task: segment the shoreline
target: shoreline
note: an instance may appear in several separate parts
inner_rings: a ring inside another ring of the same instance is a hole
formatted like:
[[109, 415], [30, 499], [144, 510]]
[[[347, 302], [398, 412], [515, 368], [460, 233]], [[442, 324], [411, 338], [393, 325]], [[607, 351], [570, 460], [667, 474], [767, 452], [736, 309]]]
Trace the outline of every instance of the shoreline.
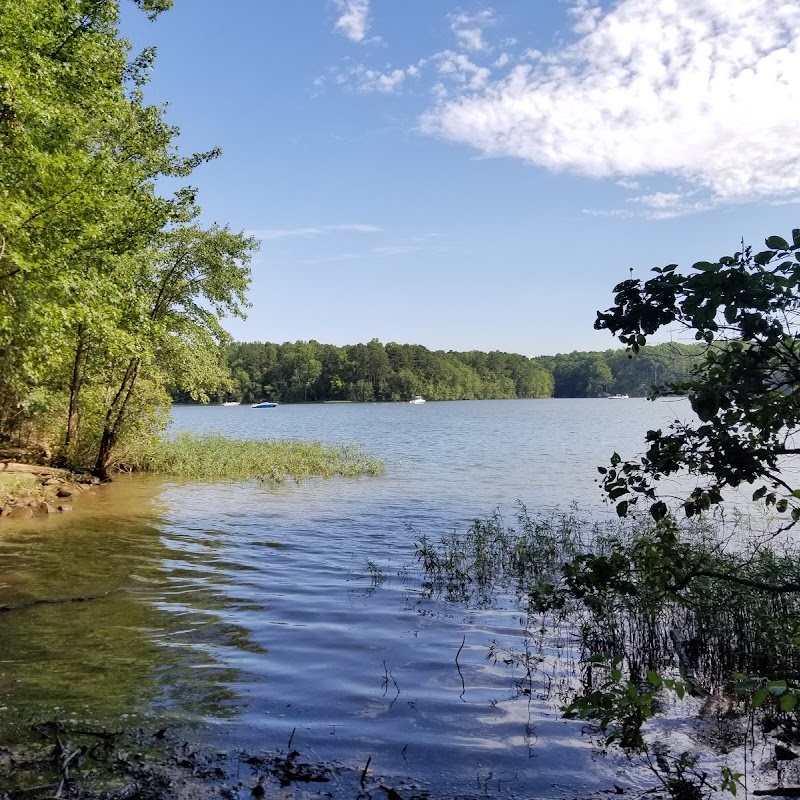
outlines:
[[25, 520], [72, 511], [72, 503], [82, 494], [92, 492], [101, 483], [99, 479], [87, 474], [76, 474], [64, 469], [8, 459], [2, 459], [0, 463], [0, 520], [10, 519]]

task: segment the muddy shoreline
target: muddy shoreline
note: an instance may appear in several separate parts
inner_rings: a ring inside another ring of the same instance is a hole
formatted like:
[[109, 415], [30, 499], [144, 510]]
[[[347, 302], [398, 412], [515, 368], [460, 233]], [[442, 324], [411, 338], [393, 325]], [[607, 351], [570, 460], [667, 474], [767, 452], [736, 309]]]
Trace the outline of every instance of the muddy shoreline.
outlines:
[[10, 459], [2, 459], [0, 463], [0, 523], [6, 519], [24, 520], [72, 511], [73, 503], [83, 494], [93, 492], [101, 483], [99, 479], [88, 474], [76, 474], [60, 468], [22, 462]]

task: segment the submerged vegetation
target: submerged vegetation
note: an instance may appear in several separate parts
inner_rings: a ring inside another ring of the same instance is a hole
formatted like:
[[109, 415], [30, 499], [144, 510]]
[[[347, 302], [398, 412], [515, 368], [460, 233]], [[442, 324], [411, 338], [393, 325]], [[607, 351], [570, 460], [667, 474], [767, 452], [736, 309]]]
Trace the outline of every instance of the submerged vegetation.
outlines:
[[[777, 545], [765, 532], [751, 530], [744, 518], [693, 519], [679, 528], [672, 523], [636, 520], [586, 521], [575, 510], [532, 515], [522, 506], [511, 524], [498, 513], [474, 521], [467, 531], [441, 537], [437, 542], [422, 535], [416, 544], [424, 591], [460, 602], [482, 605], [511, 590], [527, 615], [526, 634], [539, 638], [538, 644], [501, 656], [506, 663], [523, 669], [526, 684], [550, 685], [551, 677], [541, 653], [555, 642], [551, 650], [581, 663], [580, 679], [564, 692], [563, 714], [592, 722], [605, 745], [618, 745], [652, 769], [662, 787], [678, 798], [699, 797], [714, 786], [734, 790], [742, 776], [728, 766], [722, 775], [705, 774], [699, 765], [709, 740], [697, 743], [696, 749], [673, 754], [648, 723], [671, 696], [695, 695], [683, 714], [718, 720], [725, 732], [718, 746], [725, 751], [744, 744], [755, 735], [767, 737], [788, 762], [800, 744], [800, 569], [798, 545]], [[681, 561], [682, 574], [664, 569], [665, 559]]]
[[355, 477], [363, 475], [378, 476], [386, 472], [384, 463], [353, 445], [333, 446], [315, 442], [276, 440], [234, 440], [215, 435], [199, 436], [188, 434], [182, 434], [171, 440], [162, 440], [130, 448], [126, 454], [125, 466], [132, 470], [192, 479], [256, 479], [277, 483], [292, 479], [298, 482], [311, 477]]

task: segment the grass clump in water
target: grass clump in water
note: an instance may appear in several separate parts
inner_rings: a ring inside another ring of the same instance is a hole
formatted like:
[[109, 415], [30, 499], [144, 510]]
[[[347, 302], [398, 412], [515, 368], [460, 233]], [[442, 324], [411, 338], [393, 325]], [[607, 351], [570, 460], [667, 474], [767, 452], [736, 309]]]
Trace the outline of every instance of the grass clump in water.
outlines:
[[332, 446], [317, 442], [278, 440], [240, 440], [211, 435], [180, 434], [174, 439], [145, 444], [127, 455], [125, 465], [132, 470], [172, 476], [199, 479], [255, 479], [279, 484], [289, 478], [299, 482], [312, 477], [340, 477], [377, 476], [385, 474], [385, 463], [353, 445]]

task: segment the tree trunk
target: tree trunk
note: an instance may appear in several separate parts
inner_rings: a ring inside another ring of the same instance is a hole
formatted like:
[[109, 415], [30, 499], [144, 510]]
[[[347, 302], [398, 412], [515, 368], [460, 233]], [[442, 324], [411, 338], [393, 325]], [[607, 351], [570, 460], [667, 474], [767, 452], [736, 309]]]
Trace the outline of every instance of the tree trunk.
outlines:
[[93, 473], [102, 480], [109, 480], [108, 468], [112, 452], [117, 440], [121, 423], [137, 379], [140, 361], [137, 357], [130, 360], [120, 387], [107, 412], [103, 432]]
[[77, 427], [77, 414], [79, 394], [81, 386], [81, 372], [85, 345], [84, 338], [85, 329], [82, 322], [78, 326], [78, 336], [73, 367], [72, 381], [70, 387], [70, 396], [66, 435], [64, 445], [64, 456], [66, 460], [70, 461], [70, 448], [74, 441]]

